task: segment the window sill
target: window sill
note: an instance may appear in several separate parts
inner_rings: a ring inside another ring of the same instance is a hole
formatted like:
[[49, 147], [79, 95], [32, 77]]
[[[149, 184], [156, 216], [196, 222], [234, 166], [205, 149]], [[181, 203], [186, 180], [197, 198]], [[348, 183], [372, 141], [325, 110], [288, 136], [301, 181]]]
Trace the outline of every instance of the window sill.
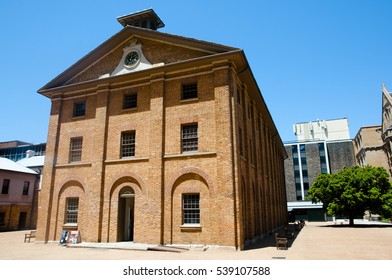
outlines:
[[123, 163], [134, 162], [149, 161], [149, 157], [123, 157], [125, 158], [110, 160], [105, 160], [105, 164], [119, 164]]
[[72, 120], [81, 120], [86, 119], [86, 115], [81, 115], [83, 116], [72, 116]]
[[122, 111], [120, 111], [124, 114], [129, 113], [133, 111], [137, 111], [138, 108], [136, 107], [133, 107], [129, 108], [122, 108]]
[[77, 167], [83, 167], [83, 166], [87, 167], [91, 167], [92, 165], [92, 163], [86, 162], [74, 162], [70, 163], [64, 164], [59, 164], [54, 167], [59, 168]]
[[196, 98], [182, 99], [180, 99], [180, 103], [192, 102], [196, 102], [200, 100], [199, 99], [197, 96]]
[[67, 224], [63, 224], [62, 228], [64, 229], [62, 230], [77, 230], [78, 228], [78, 224], [76, 223], [65, 223]]
[[167, 159], [183, 158], [198, 157], [212, 157], [217, 155], [216, 152], [185, 152], [181, 154], [176, 154], [164, 155], [164, 158]]
[[185, 224], [181, 225], [181, 231], [184, 232], [201, 232], [202, 230], [202, 228], [200, 224]]

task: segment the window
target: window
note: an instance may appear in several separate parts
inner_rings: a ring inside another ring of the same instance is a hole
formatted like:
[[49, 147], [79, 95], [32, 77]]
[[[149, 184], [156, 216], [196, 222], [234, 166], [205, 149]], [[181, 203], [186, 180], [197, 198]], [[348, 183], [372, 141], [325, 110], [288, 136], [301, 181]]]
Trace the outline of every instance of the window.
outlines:
[[137, 108], [137, 94], [124, 94], [123, 99], [123, 109]]
[[22, 195], [28, 195], [30, 182], [28, 181], [24, 181], [24, 183]]
[[186, 84], [182, 85], [181, 99], [184, 100], [190, 99], [194, 99], [198, 97], [197, 83], [193, 83], [191, 84]]
[[9, 190], [10, 180], [8, 179], [4, 179], [3, 182], [2, 190], [1, 194], [8, 194]]
[[128, 132], [123, 132], [121, 136], [121, 157], [130, 157], [135, 156], [135, 131], [130, 131]]
[[85, 100], [84, 102], [74, 103], [73, 113], [73, 117], [76, 117], [85, 116], [86, 104]]
[[0, 225], [4, 225], [5, 223], [5, 212], [0, 212]]
[[319, 151], [320, 160], [321, 172], [323, 174], [328, 173], [327, 159], [326, 154], [326, 148], [324, 143], [318, 143]]
[[183, 224], [200, 224], [200, 205], [199, 207], [200, 201], [200, 195], [198, 194], [184, 194], [183, 197]]
[[188, 125], [183, 125], [182, 128], [182, 152], [186, 152], [197, 151], [198, 149], [198, 124], [192, 124]]
[[78, 219], [78, 206], [79, 198], [67, 198], [66, 201], [66, 215], [65, 222], [68, 223], [77, 223]]
[[70, 162], [76, 162], [81, 161], [82, 153], [82, 148], [83, 138], [81, 137], [77, 137], [79, 138], [71, 138], [70, 151]]

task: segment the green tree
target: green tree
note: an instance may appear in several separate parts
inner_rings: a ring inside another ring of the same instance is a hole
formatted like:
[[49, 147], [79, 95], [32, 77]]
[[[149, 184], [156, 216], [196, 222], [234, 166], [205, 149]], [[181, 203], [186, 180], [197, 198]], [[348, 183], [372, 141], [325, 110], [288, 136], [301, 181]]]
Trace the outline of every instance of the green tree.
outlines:
[[332, 174], [320, 174], [316, 179], [309, 190], [309, 196], [313, 202], [322, 202], [327, 214], [333, 216], [344, 216], [348, 217], [350, 221], [350, 225], [354, 225], [354, 218], [359, 215], [362, 216], [366, 210], [380, 214], [386, 217], [391, 217], [392, 213], [392, 187], [385, 168], [368, 166], [362, 167], [355, 166], [342, 169], [339, 173]]

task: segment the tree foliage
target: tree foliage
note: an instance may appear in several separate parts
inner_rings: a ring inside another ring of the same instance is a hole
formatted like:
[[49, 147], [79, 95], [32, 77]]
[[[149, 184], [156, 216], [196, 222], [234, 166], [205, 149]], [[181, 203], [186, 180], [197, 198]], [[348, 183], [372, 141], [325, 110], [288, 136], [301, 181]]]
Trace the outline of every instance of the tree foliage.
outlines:
[[345, 168], [337, 173], [333, 174], [320, 174], [316, 179], [309, 190], [309, 196], [313, 202], [322, 202], [328, 215], [335, 216], [342, 216], [349, 217], [351, 226], [355, 217], [363, 215], [366, 210], [380, 214], [386, 217], [391, 217], [392, 213], [392, 187], [387, 173], [385, 168], [368, 166], [362, 167], [355, 166]]

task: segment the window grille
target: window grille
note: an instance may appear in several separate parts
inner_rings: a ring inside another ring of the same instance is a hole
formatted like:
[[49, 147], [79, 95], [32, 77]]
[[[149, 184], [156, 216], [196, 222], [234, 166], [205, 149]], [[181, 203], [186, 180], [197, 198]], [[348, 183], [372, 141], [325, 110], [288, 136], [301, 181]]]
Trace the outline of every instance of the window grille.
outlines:
[[189, 125], [183, 125], [182, 128], [182, 152], [186, 152], [197, 151], [198, 149], [198, 125], [196, 124], [191, 124]]
[[79, 138], [71, 138], [70, 151], [70, 162], [76, 162], [81, 161], [82, 154], [82, 150], [83, 138], [81, 137], [77, 137]]
[[130, 131], [128, 132], [123, 132], [121, 138], [121, 157], [130, 157], [135, 156], [135, 131]]
[[76, 103], [74, 104], [73, 113], [73, 117], [76, 117], [85, 116], [86, 104], [86, 102], [78, 102], [80, 103]]
[[123, 99], [123, 109], [137, 108], [137, 94], [124, 94]]
[[198, 194], [184, 194], [183, 197], [183, 224], [200, 224], [200, 195]]
[[78, 219], [78, 206], [79, 198], [67, 198], [66, 205], [66, 223], [77, 223]]
[[198, 94], [197, 83], [192, 83], [194, 84], [186, 84], [182, 85], [181, 99], [184, 100], [190, 99], [194, 99], [198, 97]]

